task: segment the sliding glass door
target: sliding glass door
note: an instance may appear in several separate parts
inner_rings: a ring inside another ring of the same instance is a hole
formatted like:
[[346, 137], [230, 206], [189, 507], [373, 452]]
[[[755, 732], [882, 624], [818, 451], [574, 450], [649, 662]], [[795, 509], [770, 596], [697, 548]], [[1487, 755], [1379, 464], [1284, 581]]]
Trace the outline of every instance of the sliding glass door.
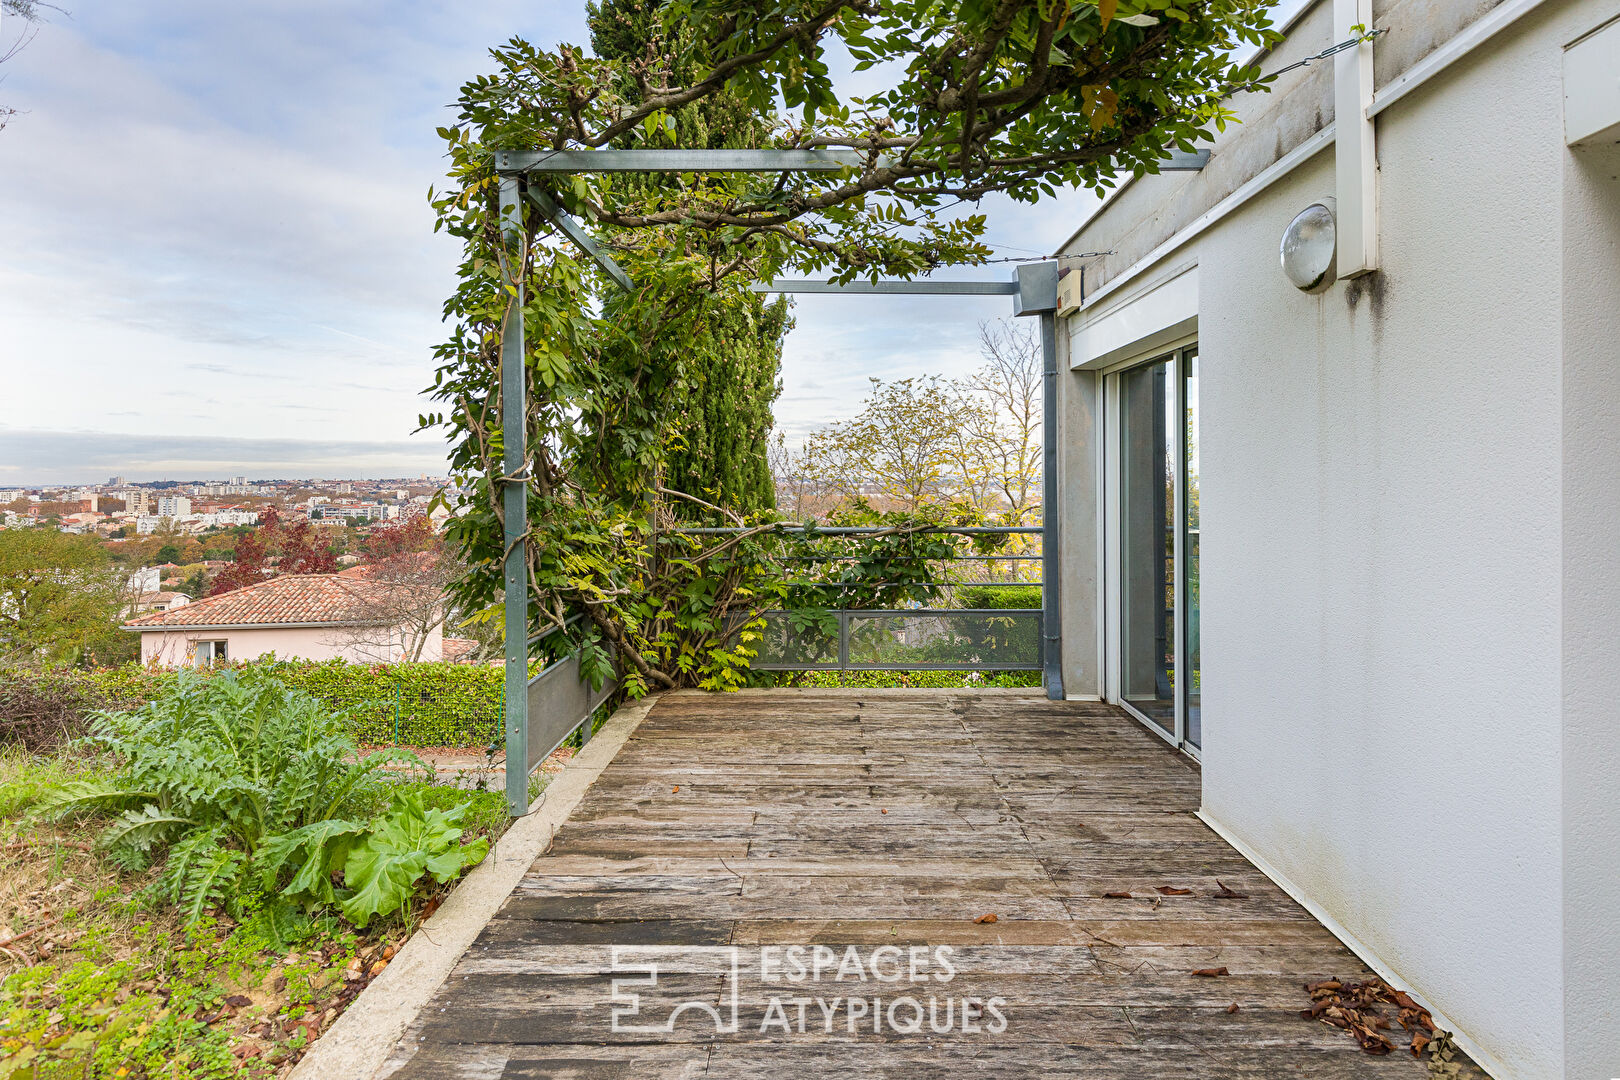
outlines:
[[1121, 664], [1120, 697], [1139, 713], [1171, 734], [1175, 734], [1174, 677], [1174, 623], [1175, 591], [1174, 564], [1175, 482], [1174, 358], [1167, 358], [1124, 371], [1118, 377], [1120, 434], [1120, 656]]
[[1191, 346], [1109, 375], [1113, 433], [1109, 446], [1114, 456], [1111, 543], [1113, 671], [1112, 696], [1175, 743], [1196, 748], [1201, 743], [1200, 714], [1198, 583], [1197, 355]]

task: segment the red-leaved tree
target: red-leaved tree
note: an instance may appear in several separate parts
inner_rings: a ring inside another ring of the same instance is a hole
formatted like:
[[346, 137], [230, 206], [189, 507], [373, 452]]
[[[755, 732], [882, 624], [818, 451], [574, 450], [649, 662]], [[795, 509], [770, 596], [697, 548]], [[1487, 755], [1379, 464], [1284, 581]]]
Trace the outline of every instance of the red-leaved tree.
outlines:
[[[208, 595], [216, 595], [261, 582], [278, 573], [331, 573], [336, 571], [336, 556], [307, 520], [284, 524], [273, 506], [261, 512], [259, 527], [238, 539], [233, 562], [215, 578]], [[280, 562], [274, 569], [268, 565], [268, 558], [272, 553], [280, 554]]]

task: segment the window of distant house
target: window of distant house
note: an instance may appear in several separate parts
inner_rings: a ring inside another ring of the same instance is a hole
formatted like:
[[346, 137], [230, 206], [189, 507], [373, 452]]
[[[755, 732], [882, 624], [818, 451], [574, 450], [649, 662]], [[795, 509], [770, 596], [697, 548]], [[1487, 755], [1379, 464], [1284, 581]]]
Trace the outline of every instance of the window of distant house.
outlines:
[[207, 640], [194, 642], [194, 661], [197, 666], [204, 667], [223, 662], [227, 660], [227, 640]]

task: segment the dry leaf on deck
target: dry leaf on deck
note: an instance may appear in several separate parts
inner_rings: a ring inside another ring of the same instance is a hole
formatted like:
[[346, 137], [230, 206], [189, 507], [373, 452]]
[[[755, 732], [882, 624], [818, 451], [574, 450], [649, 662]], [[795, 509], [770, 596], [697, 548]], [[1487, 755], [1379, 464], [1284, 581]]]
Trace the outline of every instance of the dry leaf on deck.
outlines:
[[1227, 967], [1222, 966], [1218, 968], [1212, 968], [1196, 969], [1191, 972], [1192, 976], [1209, 977], [1216, 977], [1227, 976], [1230, 974]]
[[1133, 894], [1129, 892], [1118, 891], [1104, 893], [1104, 898], [1125, 899], [1129, 899], [1133, 898]]
[[995, 924], [998, 920], [997, 915], [993, 913], [986, 913], [973, 921], [978, 924]]
[[1192, 890], [1188, 889], [1170, 886], [1157, 886], [1156, 891], [1165, 896], [1181, 896], [1192, 895]]

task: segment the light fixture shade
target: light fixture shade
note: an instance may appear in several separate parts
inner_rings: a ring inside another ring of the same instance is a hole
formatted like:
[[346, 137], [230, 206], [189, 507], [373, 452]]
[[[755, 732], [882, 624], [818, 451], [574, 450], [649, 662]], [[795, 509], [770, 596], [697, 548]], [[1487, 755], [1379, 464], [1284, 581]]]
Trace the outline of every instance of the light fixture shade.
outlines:
[[1283, 233], [1280, 250], [1281, 263], [1284, 274], [1295, 287], [1307, 293], [1321, 293], [1336, 281], [1336, 225], [1334, 200], [1325, 198], [1303, 209], [1290, 223]]

